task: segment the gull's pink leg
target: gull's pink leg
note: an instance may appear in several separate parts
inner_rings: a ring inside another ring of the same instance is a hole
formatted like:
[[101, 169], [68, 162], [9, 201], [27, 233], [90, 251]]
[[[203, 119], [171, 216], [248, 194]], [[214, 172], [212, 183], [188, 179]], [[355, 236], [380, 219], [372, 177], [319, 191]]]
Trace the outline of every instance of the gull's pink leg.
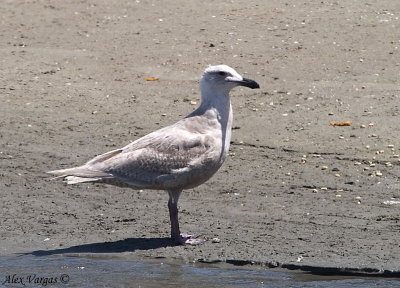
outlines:
[[183, 190], [168, 190], [169, 195], [169, 199], [168, 204], [170, 218], [171, 226], [171, 237], [176, 243], [184, 245], [184, 244], [197, 245], [202, 243], [206, 240], [196, 238], [195, 239], [193, 235], [185, 234], [181, 234], [180, 232], [178, 216], [178, 209], [177, 205], [179, 197], [182, 191]]
[[169, 211], [171, 226], [171, 236], [174, 240], [178, 240], [180, 237], [180, 231], [178, 217], [178, 209], [177, 205], [179, 197], [182, 191], [180, 190], [176, 190], [178, 191], [168, 191], [169, 195], [168, 207]]

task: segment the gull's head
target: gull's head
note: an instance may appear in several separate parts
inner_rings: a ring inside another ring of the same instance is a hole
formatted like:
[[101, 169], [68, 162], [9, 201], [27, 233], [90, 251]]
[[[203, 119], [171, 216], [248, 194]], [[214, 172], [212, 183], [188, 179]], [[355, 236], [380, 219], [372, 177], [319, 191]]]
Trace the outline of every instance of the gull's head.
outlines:
[[204, 73], [201, 79], [200, 83], [202, 91], [209, 90], [216, 92], [228, 93], [233, 88], [237, 86], [242, 86], [250, 88], [255, 89], [260, 87], [258, 83], [253, 80], [248, 79], [244, 78], [239, 74], [232, 68], [226, 65], [218, 65], [216, 66], [210, 66], [206, 68]]

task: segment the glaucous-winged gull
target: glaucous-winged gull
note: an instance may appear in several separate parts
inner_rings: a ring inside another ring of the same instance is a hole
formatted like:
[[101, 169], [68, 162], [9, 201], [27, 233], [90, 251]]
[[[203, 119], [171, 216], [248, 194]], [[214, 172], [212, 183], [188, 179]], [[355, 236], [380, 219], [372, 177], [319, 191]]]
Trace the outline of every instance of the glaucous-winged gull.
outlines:
[[231, 138], [232, 116], [232, 110], [229, 93], [231, 89], [237, 86], [244, 86], [254, 89], [260, 87], [255, 81], [244, 78], [229, 66], [223, 65], [207, 67], [200, 81], [201, 103], [197, 109], [187, 116], [174, 124], [151, 133], [137, 140], [122, 148], [105, 153], [94, 158], [82, 166], [47, 172], [60, 177], [64, 177], [68, 184], [73, 184], [85, 182], [103, 182], [116, 185], [128, 185], [135, 189], [151, 189], [166, 190], [169, 195], [168, 205], [171, 224], [171, 236], [178, 244], [199, 244], [204, 240], [180, 233], [177, 203], [182, 190], [195, 187], [203, 183], [212, 177], [222, 165], [228, 153]]

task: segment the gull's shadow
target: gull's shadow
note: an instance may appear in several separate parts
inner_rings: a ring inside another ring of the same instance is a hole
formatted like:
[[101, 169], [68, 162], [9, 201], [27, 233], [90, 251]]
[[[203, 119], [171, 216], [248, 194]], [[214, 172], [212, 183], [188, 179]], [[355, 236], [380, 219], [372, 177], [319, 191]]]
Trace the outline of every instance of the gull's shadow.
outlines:
[[83, 253], [112, 253], [133, 252], [139, 250], [148, 250], [167, 247], [177, 245], [169, 238], [128, 238], [130, 239], [121, 240], [113, 242], [103, 242], [86, 244], [51, 250], [39, 250], [26, 253], [22, 255], [46, 256], [58, 254]]

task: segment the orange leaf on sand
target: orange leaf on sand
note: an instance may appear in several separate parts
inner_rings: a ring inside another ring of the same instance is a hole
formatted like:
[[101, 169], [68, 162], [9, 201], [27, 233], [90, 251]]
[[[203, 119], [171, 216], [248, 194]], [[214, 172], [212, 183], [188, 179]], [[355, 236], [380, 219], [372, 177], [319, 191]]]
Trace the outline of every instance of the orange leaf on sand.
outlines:
[[346, 121], [342, 122], [330, 122], [329, 125], [332, 126], [349, 126], [353, 123], [352, 122]]
[[147, 76], [146, 81], [155, 81], [159, 80], [159, 78], [153, 77], [148, 77]]

